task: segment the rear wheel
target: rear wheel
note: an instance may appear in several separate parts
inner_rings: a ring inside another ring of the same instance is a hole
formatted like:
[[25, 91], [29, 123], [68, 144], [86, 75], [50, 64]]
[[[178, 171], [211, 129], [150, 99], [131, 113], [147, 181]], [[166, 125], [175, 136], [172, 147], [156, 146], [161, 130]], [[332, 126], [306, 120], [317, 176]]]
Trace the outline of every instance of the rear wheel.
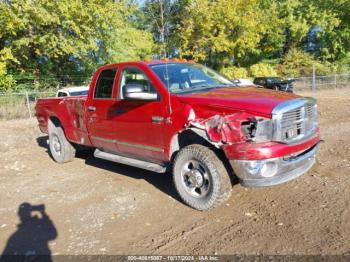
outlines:
[[66, 138], [63, 130], [62, 127], [58, 126], [51, 126], [49, 129], [49, 146], [50, 152], [54, 160], [59, 163], [63, 163], [71, 161], [75, 156], [76, 151], [74, 147]]
[[208, 210], [221, 204], [229, 198], [231, 194], [232, 188], [231, 180], [227, 171], [222, 161], [218, 157], [212, 149], [201, 145], [190, 145], [181, 150], [176, 157], [173, 169], [173, 178], [176, 189], [183, 201], [190, 206], [198, 210]]

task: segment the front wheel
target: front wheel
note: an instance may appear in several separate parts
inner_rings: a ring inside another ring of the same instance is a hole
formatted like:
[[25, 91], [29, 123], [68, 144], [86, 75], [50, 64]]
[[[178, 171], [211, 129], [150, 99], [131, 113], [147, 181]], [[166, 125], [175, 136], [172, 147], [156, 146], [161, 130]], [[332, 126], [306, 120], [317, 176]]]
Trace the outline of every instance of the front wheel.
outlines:
[[232, 189], [231, 179], [222, 161], [218, 157], [212, 149], [201, 145], [191, 145], [182, 149], [175, 158], [173, 169], [173, 178], [176, 189], [182, 200], [187, 204], [195, 209], [204, 211], [218, 206], [224, 202], [230, 197]]

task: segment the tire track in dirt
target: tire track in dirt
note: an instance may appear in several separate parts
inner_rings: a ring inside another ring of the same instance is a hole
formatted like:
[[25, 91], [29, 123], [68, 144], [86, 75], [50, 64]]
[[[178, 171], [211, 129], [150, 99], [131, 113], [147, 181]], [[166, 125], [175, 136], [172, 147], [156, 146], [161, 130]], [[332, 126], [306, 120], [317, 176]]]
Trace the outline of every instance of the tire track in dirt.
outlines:
[[[257, 193], [251, 191], [253, 196], [242, 195], [246, 199], [239, 203], [242, 210], [253, 210], [248, 217], [239, 215], [230, 211], [231, 207], [225, 207], [225, 211], [221, 209], [194, 223], [167, 230], [158, 235], [146, 238], [139, 242], [138, 246], [145, 246], [154, 253], [208, 254], [206, 253], [233, 254], [267, 254], [336, 254], [343, 253], [349, 250], [349, 246], [344, 245], [348, 238], [349, 226], [347, 222], [350, 218], [349, 211], [344, 208], [349, 206], [349, 200], [344, 199], [344, 193], [349, 195], [350, 173], [349, 163], [345, 161], [350, 159], [350, 141], [349, 137], [350, 123], [349, 114], [343, 115], [346, 111], [350, 100], [343, 98], [335, 100], [341, 114], [340, 118], [335, 117], [334, 109], [329, 111], [330, 104], [329, 99], [321, 96], [320, 100], [322, 138], [327, 142], [321, 146], [316, 166], [308, 174], [293, 182]], [[234, 192], [229, 204], [234, 201], [236, 197]], [[214, 223], [218, 216], [222, 223]], [[197, 230], [193, 225], [200, 225]], [[324, 114], [322, 110], [327, 110]]]

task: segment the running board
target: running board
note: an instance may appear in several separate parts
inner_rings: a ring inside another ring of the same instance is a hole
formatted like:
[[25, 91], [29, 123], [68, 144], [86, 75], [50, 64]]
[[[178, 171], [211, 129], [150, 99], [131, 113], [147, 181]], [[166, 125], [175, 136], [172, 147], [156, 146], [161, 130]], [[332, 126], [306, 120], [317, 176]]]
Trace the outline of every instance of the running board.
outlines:
[[161, 165], [145, 161], [135, 159], [126, 157], [111, 153], [104, 152], [98, 149], [97, 148], [94, 152], [94, 157], [106, 160], [123, 164], [144, 169], [155, 172], [160, 173], [165, 173], [166, 171], [166, 167]]

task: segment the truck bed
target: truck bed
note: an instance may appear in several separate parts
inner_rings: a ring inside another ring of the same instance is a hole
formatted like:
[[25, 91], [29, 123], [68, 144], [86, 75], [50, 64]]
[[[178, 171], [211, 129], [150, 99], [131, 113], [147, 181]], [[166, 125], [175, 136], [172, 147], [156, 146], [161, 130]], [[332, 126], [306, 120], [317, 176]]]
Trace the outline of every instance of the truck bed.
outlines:
[[79, 96], [75, 97], [58, 97], [38, 99], [36, 106], [36, 116], [38, 120], [40, 130], [45, 133], [48, 133], [48, 123], [49, 119], [55, 121], [59, 119], [61, 124], [62, 124], [67, 138], [72, 142], [81, 144], [90, 145], [90, 141], [87, 137], [87, 131], [86, 127], [84, 123], [84, 105], [86, 101], [87, 97], [85, 96]]

